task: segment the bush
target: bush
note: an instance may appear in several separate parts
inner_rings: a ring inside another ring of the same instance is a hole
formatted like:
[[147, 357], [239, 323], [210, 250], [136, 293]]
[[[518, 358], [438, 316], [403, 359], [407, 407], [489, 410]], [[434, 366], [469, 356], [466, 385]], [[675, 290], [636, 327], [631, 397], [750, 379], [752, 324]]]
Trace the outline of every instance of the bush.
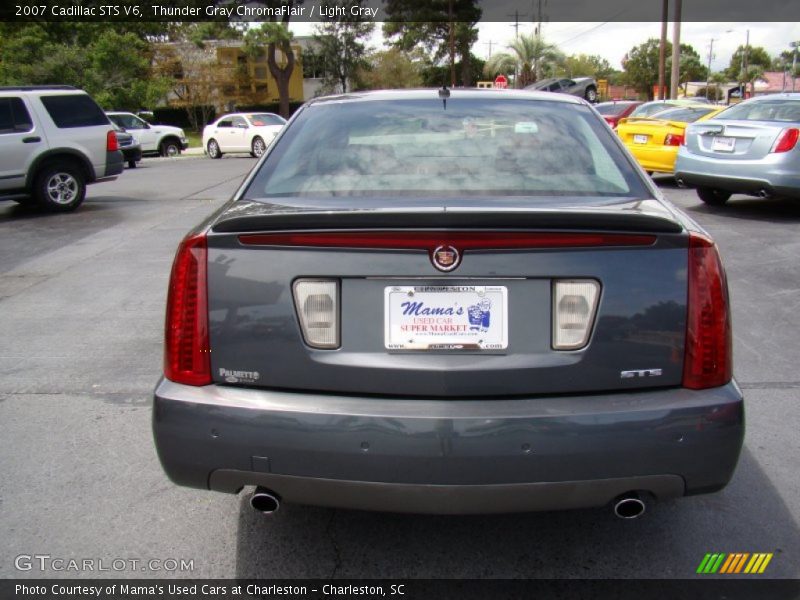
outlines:
[[[185, 129], [193, 129], [191, 121], [185, 108], [164, 107], [153, 109], [153, 115], [152, 122], [158, 124], [169, 125], [179, 127]], [[200, 128], [208, 123], [203, 123], [203, 110], [200, 106], [193, 109], [196, 116], [197, 123], [201, 124]], [[215, 120], [215, 110], [211, 107], [206, 107], [207, 114], [210, 114], [209, 122]]]

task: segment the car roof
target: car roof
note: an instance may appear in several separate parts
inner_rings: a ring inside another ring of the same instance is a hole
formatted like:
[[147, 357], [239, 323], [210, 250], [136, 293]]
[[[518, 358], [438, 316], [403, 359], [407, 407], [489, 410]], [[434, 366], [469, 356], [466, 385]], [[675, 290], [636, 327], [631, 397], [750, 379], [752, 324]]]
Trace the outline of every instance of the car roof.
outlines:
[[444, 99], [465, 98], [463, 99], [476, 98], [485, 99], [489, 96], [493, 101], [526, 100], [537, 100], [570, 104], [587, 104], [584, 100], [571, 95], [529, 90], [514, 90], [487, 88], [468, 88], [446, 89], [449, 95], [444, 98], [438, 95], [443, 89], [426, 88], [426, 89], [394, 90], [385, 90], [358, 92], [314, 98], [308, 101], [307, 105], [341, 102], [363, 102], [368, 101]]

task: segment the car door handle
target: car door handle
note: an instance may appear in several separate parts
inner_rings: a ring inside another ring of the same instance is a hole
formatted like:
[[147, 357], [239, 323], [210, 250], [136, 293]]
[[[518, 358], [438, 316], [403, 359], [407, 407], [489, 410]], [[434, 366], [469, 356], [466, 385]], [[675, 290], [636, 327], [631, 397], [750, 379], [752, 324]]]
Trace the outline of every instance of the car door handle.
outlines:
[[41, 142], [41, 138], [37, 136], [32, 136], [34, 137], [27, 137], [22, 139], [23, 144], [24, 143], [36, 143]]

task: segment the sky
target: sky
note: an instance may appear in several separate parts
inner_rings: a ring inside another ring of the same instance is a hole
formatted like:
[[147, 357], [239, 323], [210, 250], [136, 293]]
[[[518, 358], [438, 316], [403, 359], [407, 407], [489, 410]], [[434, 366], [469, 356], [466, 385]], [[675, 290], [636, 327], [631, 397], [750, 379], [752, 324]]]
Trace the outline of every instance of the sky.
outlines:
[[[789, 42], [800, 41], [800, 24], [783, 22], [729, 23], [704, 22], [700, 23], [683, 23], [681, 27], [681, 42], [692, 45], [707, 66], [710, 40], [714, 38], [713, 55], [711, 66], [713, 72], [727, 68], [731, 56], [739, 45], [745, 45], [748, 29], [750, 46], [763, 46], [772, 57], [785, 50], [790, 50]], [[621, 69], [621, 60], [630, 49], [651, 37], [660, 38], [660, 22], [631, 23], [627, 22], [562, 22], [543, 24], [543, 33], [547, 41], [556, 44], [565, 54], [597, 54], [608, 60], [615, 69]], [[512, 22], [487, 22], [478, 24], [479, 38], [472, 51], [475, 55], [485, 59], [489, 56], [490, 42], [492, 52], [505, 51], [508, 43], [513, 40], [515, 30]], [[295, 35], [310, 35], [313, 31], [315, 23], [289, 23]], [[377, 49], [383, 47], [382, 24], [378, 22], [369, 45]], [[519, 33], [532, 33], [535, 24], [528, 22], [520, 22]], [[668, 39], [672, 40], [673, 24], [668, 25]]]

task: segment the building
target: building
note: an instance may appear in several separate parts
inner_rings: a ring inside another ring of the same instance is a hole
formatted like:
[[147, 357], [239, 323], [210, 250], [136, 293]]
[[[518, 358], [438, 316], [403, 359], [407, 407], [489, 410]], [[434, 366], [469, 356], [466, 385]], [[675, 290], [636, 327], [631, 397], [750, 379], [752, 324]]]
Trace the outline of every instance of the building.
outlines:
[[[174, 107], [208, 107], [209, 114], [214, 109], [217, 113], [233, 111], [238, 107], [276, 105], [280, 100], [277, 83], [268, 68], [266, 46], [255, 56], [245, 53], [243, 41], [209, 40], [199, 46], [191, 42], [174, 42], [159, 44], [156, 49], [154, 60], [157, 72], [176, 80], [173, 89], [167, 94], [167, 103]], [[289, 102], [301, 102], [305, 100], [303, 77], [304, 70], [302, 44], [296, 43], [291, 46], [295, 57], [295, 65], [289, 80]], [[275, 56], [279, 65], [285, 65], [286, 58], [279, 49]]]

